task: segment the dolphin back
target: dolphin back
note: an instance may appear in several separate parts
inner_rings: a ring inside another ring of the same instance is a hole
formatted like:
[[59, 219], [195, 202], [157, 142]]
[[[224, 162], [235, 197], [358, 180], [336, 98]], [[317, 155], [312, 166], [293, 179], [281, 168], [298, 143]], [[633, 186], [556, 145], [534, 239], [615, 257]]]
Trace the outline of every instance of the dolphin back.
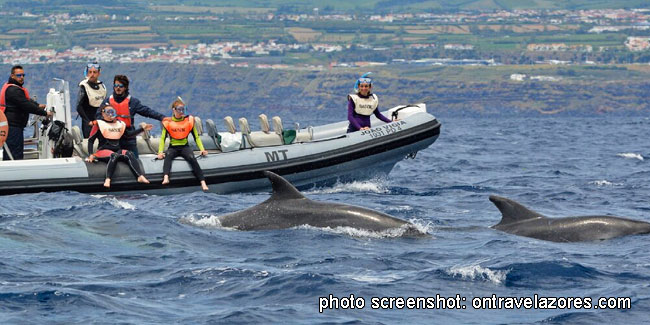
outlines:
[[489, 199], [500, 211], [502, 215], [501, 221], [492, 228], [497, 228], [503, 226], [524, 221], [538, 219], [543, 219], [547, 217], [529, 209], [522, 205], [512, 200], [494, 195], [490, 195]]
[[268, 171], [264, 171], [264, 175], [271, 181], [272, 187], [273, 192], [271, 196], [268, 201], [276, 200], [299, 199], [305, 198], [292, 184], [282, 177], [272, 172]]

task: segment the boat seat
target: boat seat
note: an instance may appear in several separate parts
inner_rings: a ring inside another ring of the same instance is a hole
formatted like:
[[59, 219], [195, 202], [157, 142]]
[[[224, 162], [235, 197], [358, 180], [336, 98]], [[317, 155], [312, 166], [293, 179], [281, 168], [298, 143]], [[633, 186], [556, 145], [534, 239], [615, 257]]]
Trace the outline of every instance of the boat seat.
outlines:
[[[296, 128], [295, 133], [296, 131], [296, 139], [291, 143], [297, 143], [308, 142], [312, 141], [312, 137], [313, 139], [311, 128], [305, 131], [300, 129]], [[274, 131], [277, 134], [282, 137], [284, 136], [284, 132], [282, 120], [279, 116], [274, 116], [272, 119]]]
[[227, 116], [223, 119], [226, 125], [227, 132], [223, 133], [221, 136], [220, 149], [221, 147], [222, 152], [229, 152], [239, 150], [244, 146], [243, 136], [241, 132], [237, 132], [232, 117]]
[[275, 133], [260, 131], [251, 132], [247, 120], [244, 118], [240, 118], [239, 121], [241, 130], [251, 147], [260, 147], [277, 146], [283, 144], [282, 137]]
[[76, 154], [81, 157], [84, 158], [88, 156], [86, 149], [83, 145], [83, 138], [79, 127], [75, 125], [71, 128], [70, 132], [73, 143], [73, 149]]
[[[146, 130], [143, 131], [145, 132], [140, 133], [141, 137], [143, 140], [145, 146], [146, 147], [141, 149], [140, 147], [140, 143], [139, 141], [135, 142], [138, 144], [138, 152], [141, 153], [157, 153], [157, 147], [153, 145], [152, 139], [150, 131]], [[144, 128], [144, 126], [148, 123], [142, 122], [138, 126]]]
[[213, 120], [209, 119], [207, 119], [205, 124], [207, 131], [208, 136], [211, 138], [215, 145], [217, 149], [221, 150], [220, 143], [220, 138], [221, 138], [218, 132], [216, 125]]
[[203, 127], [201, 118], [197, 116], [193, 116], [194, 118], [194, 122], [195, 128], [196, 128], [199, 135], [199, 136], [203, 134]]
[[226, 130], [231, 133], [234, 134], [237, 132], [235, 127], [234, 122], [231, 116], [227, 116], [224, 118], [224, 122], [226, 126]]
[[261, 131], [268, 134], [269, 132], [270, 134], [270, 127], [267, 116], [264, 114], [260, 114], [259, 116]]

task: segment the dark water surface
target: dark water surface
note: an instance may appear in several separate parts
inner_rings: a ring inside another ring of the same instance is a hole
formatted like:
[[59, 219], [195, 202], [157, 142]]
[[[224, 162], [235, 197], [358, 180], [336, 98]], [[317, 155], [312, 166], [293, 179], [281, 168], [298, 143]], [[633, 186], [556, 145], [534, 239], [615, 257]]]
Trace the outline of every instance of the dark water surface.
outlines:
[[[268, 193], [222, 195], [199, 193], [165, 196], [130, 195], [126, 196], [87, 195], [73, 192], [31, 194], [0, 197], [0, 243], [4, 257], [0, 262], [0, 323], [119, 323], [152, 324], [177, 323], [524, 323], [610, 323], [633, 324], [647, 322], [650, 312], [650, 236], [633, 236], [598, 242], [560, 244], [511, 235], [488, 228], [500, 220], [500, 212], [487, 200], [490, 193], [512, 198], [543, 214], [554, 217], [577, 215], [608, 214], [650, 221], [649, 147], [650, 119], [636, 117], [552, 118], [442, 118], [443, 128], [439, 140], [412, 160], [401, 161], [386, 178], [305, 191], [311, 199], [357, 204], [412, 221], [433, 236], [427, 239], [407, 239], [349, 229], [324, 230], [307, 227], [274, 231], [242, 232], [219, 228], [214, 216], [247, 208], [268, 198]], [[594, 305], [600, 297], [630, 297], [631, 309], [532, 309], [516, 308], [489, 310], [472, 308], [474, 297], [590, 297]], [[461, 298], [461, 309], [372, 309], [372, 297], [435, 297]], [[319, 297], [328, 295], [364, 298], [364, 309], [319, 311]]]

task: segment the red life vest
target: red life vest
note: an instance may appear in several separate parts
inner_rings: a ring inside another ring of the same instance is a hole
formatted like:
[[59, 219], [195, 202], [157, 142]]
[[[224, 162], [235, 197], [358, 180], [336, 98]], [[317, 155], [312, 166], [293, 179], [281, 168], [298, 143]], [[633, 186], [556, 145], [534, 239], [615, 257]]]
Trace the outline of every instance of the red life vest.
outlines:
[[116, 109], [117, 115], [117, 119], [124, 122], [128, 128], [131, 126], [131, 116], [129, 108], [130, 95], [125, 98], [122, 102], [118, 103], [115, 100], [112, 94], [109, 98], [109, 105]]
[[169, 134], [171, 138], [175, 139], [180, 140], [187, 138], [190, 133], [193, 129], [194, 125], [194, 118], [191, 116], [186, 116], [183, 120], [179, 121], [174, 121], [171, 117], [167, 117], [163, 119], [162, 123], [165, 128]]
[[7, 119], [4, 113], [3, 114], [4, 109], [0, 110], [0, 146], [2, 146], [5, 142], [8, 135], [9, 126], [8, 125]]
[[25, 88], [12, 83], [8, 83], [5, 83], [0, 91], [0, 109], [3, 113], [4, 112], [6, 108], [6, 100], [5, 95], [7, 90], [9, 86], [14, 86], [19, 88], [23, 90], [25, 96], [28, 100], [30, 99], [28, 90]]
[[126, 130], [126, 126], [124, 122], [117, 120], [112, 121], [114, 122], [109, 122], [102, 120], [97, 120], [97, 126], [103, 137], [110, 140], [119, 140], [122, 136]]

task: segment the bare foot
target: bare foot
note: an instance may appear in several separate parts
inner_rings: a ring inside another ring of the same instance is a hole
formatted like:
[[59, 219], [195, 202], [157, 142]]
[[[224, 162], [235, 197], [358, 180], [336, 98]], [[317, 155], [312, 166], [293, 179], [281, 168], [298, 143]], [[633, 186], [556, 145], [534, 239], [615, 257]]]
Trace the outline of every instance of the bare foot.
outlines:
[[205, 181], [201, 181], [201, 186], [202, 190], [207, 192], [208, 190], [209, 192], [209, 189]]
[[111, 180], [110, 178], [106, 178], [104, 183], [103, 186], [107, 188], [110, 188]]
[[170, 183], [169, 178], [169, 176], [168, 175], [164, 175], [164, 177], [162, 183], [164, 185], [168, 184]]
[[139, 183], [143, 183], [148, 184], [150, 183], [146, 178], [144, 175], [142, 175], [138, 177], [137, 180]]

